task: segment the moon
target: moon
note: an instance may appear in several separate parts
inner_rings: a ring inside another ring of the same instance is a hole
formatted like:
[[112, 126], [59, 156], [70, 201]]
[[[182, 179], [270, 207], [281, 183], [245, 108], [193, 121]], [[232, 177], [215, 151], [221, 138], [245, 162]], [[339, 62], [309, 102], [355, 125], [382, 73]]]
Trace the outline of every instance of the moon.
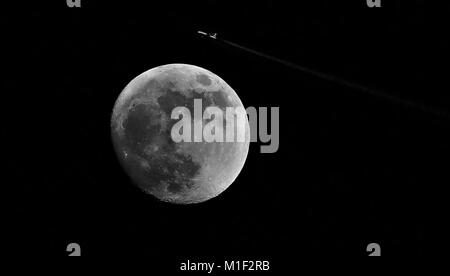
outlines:
[[[137, 76], [125, 87], [116, 100], [111, 117], [111, 135], [116, 154], [122, 166], [134, 184], [146, 193], [152, 195], [161, 201], [179, 204], [200, 203], [215, 197], [221, 193], [233, 183], [241, 171], [248, 155], [250, 130], [248, 120], [245, 115], [245, 124], [234, 125], [245, 133], [245, 141], [204, 142], [174, 142], [171, 136], [172, 126], [178, 121], [170, 117], [174, 107], [186, 107], [194, 115], [194, 99], [202, 99], [202, 114], [207, 106], [215, 106], [225, 112], [227, 107], [244, 107], [236, 92], [225, 81], [215, 74], [203, 68], [187, 64], [168, 64], [153, 68]], [[208, 119], [202, 118], [203, 127]], [[194, 120], [192, 115], [192, 126]]]

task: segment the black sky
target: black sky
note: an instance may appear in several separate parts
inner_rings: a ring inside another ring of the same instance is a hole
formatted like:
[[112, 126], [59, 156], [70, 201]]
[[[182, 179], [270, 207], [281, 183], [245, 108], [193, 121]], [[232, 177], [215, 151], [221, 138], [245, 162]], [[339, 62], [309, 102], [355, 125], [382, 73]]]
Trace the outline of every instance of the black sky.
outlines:
[[[379, 242], [387, 256], [429, 254], [438, 221], [434, 217], [441, 206], [441, 194], [449, 180], [449, 121], [324, 81], [216, 41], [199, 38], [197, 31], [217, 32], [220, 37], [274, 56], [384, 91], [393, 95], [446, 110], [450, 107], [445, 56], [449, 48], [449, 40], [445, 33], [447, 6], [442, 8], [426, 6], [424, 1], [384, 1], [382, 9], [368, 9], [364, 1], [311, 1], [295, 4], [267, 1], [186, 1], [182, 4], [162, 3], [133, 4], [126, 1], [114, 4], [84, 1], [81, 9], [68, 9], [63, 1], [8, 8], [2, 19], [6, 37], [8, 74], [4, 86], [5, 91], [7, 171], [12, 175], [5, 181], [19, 191], [11, 197], [11, 237], [16, 253], [28, 255], [31, 244], [44, 255], [66, 256], [65, 247], [69, 242], [79, 242], [86, 256], [146, 256], [151, 263], [169, 262], [174, 267], [181, 258], [247, 258], [270, 259], [279, 267], [288, 264], [285, 256], [366, 256], [365, 247], [369, 242]], [[276, 154], [260, 154], [258, 144], [252, 144], [245, 167], [235, 183], [219, 197], [198, 205], [176, 206], [161, 203], [133, 187], [115, 157], [110, 138], [109, 121], [115, 99], [128, 82], [143, 71], [167, 63], [189, 63], [206, 68], [220, 76], [238, 93], [245, 106], [280, 106], [280, 148]]]

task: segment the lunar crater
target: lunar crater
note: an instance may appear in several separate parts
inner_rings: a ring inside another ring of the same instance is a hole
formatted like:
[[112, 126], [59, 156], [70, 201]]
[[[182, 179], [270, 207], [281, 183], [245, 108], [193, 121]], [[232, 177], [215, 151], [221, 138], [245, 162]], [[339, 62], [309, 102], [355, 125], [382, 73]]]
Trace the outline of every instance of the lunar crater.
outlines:
[[[117, 155], [134, 184], [144, 191], [163, 201], [179, 204], [198, 203], [215, 197], [232, 184], [244, 165], [248, 152], [249, 142], [230, 142], [226, 143], [210, 142], [184, 142], [176, 143], [172, 141], [170, 132], [172, 127], [177, 121], [171, 119], [171, 113], [174, 108], [180, 106], [186, 106], [194, 115], [194, 99], [202, 99], [202, 115], [207, 106], [216, 106], [225, 111], [228, 106], [243, 106], [237, 95], [222, 79], [210, 72], [197, 66], [180, 64], [173, 64], [158, 67], [145, 72], [130, 82], [123, 91], [116, 102], [111, 119], [112, 136]], [[248, 121], [245, 127], [245, 131], [249, 132]]]

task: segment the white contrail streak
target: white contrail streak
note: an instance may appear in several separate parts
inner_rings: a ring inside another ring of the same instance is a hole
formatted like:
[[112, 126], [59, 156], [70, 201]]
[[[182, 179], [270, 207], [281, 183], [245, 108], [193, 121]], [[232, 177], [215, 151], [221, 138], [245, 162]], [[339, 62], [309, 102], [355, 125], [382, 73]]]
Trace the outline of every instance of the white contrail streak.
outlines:
[[263, 53], [240, 45], [224, 39], [216, 38], [216, 40], [220, 41], [234, 47], [238, 48], [256, 55], [282, 64], [289, 67], [313, 76], [332, 82], [336, 83], [367, 94], [381, 98], [410, 107], [448, 119], [450, 119], [450, 116], [448, 112], [437, 108], [423, 105], [410, 100], [400, 98], [386, 93], [378, 90], [372, 89], [362, 85], [340, 78], [336, 76], [324, 73], [301, 66], [285, 60], [280, 59], [276, 57], [269, 55]]

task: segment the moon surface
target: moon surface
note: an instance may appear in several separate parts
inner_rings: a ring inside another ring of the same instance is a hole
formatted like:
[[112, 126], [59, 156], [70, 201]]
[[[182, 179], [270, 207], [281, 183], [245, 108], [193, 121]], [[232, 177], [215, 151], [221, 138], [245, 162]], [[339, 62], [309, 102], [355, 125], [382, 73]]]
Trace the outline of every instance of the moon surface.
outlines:
[[[192, 127], [194, 119], [194, 99], [202, 99], [202, 115], [206, 107], [213, 106], [220, 108], [225, 113], [226, 107], [244, 107], [235, 91], [223, 80], [212, 72], [197, 66], [185, 64], [168, 64], [151, 69], [134, 78], [123, 90], [116, 101], [111, 119], [111, 134], [116, 153], [123, 167], [135, 185], [145, 192], [163, 201], [179, 204], [199, 203], [217, 196], [232, 184], [242, 169], [248, 154], [250, 129], [247, 117], [245, 117], [245, 124], [235, 124], [235, 127], [245, 128], [245, 141], [219, 142], [173, 142], [171, 135], [172, 126], [179, 120], [171, 119], [172, 110], [176, 107], [187, 107], [191, 113]], [[203, 127], [211, 120], [202, 118]], [[224, 121], [223, 126], [224, 136], [226, 131]]]

